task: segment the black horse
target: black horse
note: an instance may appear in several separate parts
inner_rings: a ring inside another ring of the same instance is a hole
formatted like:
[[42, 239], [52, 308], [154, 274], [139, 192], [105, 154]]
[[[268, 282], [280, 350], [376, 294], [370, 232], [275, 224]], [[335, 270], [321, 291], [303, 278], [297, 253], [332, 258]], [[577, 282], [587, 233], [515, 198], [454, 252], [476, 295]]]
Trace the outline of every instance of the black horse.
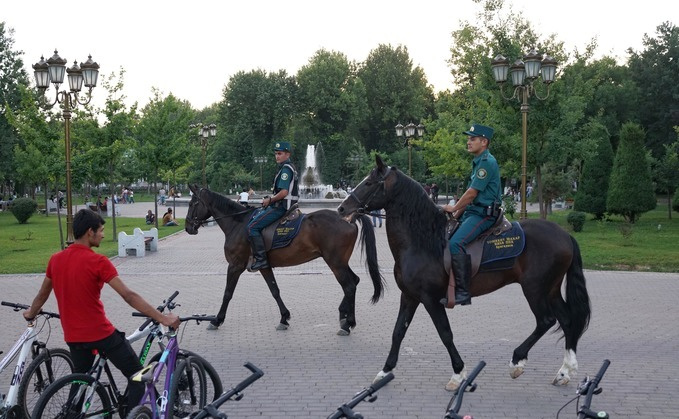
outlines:
[[[348, 264], [358, 235], [358, 226], [339, 217], [335, 211], [327, 210], [320, 210], [305, 215], [299, 232], [291, 244], [285, 247], [268, 252], [268, 260], [271, 267], [294, 266], [322, 257], [332, 271], [343, 290], [344, 297], [339, 307], [340, 329], [336, 334], [347, 335], [356, 324], [355, 315], [355, 292], [360, 279], [351, 269]], [[197, 234], [200, 226], [211, 217], [218, 223], [225, 235], [224, 254], [228, 263], [227, 280], [222, 303], [217, 316], [217, 321], [210, 324], [208, 329], [216, 329], [224, 322], [228, 305], [233, 295], [240, 276], [246, 268], [251, 251], [247, 233], [247, 224], [254, 208], [247, 208], [225, 196], [194, 185], [190, 188], [193, 193], [186, 218], [185, 230], [190, 234]], [[360, 241], [366, 254], [366, 265], [373, 283], [374, 291], [371, 301], [375, 304], [383, 294], [383, 278], [380, 273], [377, 258], [376, 242], [373, 227], [368, 217], [364, 215], [354, 218], [362, 224]], [[260, 270], [279, 308], [282, 317], [277, 329], [284, 330], [289, 326], [290, 313], [280, 297], [280, 292], [271, 268]]]
[[[394, 167], [387, 167], [378, 156], [373, 170], [338, 207], [339, 214], [345, 216], [385, 208], [388, 240], [395, 261], [394, 275], [401, 292], [400, 309], [393, 332], [391, 348], [383, 369], [375, 379], [381, 378], [396, 367], [401, 343], [418, 306], [422, 303], [432, 319], [439, 336], [449, 353], [454, 373], [446, 386], [447, 390], [455, 390], [466, 375], [463, 362], [453, 342], [453, 336], [444, 307], [439, 301], [446, 296], [448, 278], [443, 262], [444, 252], [448, 249], [445, 235], [446, 217], [443, 211], [430, 200], [421, 186]], [[588, 326], [591, 312], [589, 298], [582, 269], [581, 254], [576, 240], [556, 224], [548, 221], [535, 219], [520, 221], [525, 233], [525, 248], [510, 269], [480, 273], [473, 278], [470, 289], [473, 296], [484, 295], [512, 283], [519, 283], [536, 320], [536, 327], [529, 337], [514, 350], [510, 368], [510, 376], [514, 379], [523, 373], [529, 351], [542, 336], [558, 322], [564, 334], [566, 351], [563, 364], [552, 384], [565, 385], [577, 371], [576, 349], [578, 341]], [[565, 301], [560, 292], [565, 275], [566, 279]]]

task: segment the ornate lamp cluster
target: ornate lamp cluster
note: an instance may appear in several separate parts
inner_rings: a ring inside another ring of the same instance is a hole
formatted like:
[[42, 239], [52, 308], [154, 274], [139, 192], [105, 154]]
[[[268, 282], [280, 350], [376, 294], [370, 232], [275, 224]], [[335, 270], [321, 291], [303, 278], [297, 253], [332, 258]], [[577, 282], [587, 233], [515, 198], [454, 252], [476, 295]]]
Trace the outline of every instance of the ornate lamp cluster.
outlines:
[[413, 137], [421, 138], [424, 134], [424, 125], [420, 123], [417, 126], [411, 122], [404, 127], [400, 122], [395, 127], [395, 131], [398, 138], [405, 137], [404, 146], [408, 147], [409, 172], [409, 176], [412, 177], [412, 146], [411, 141]]
[[[65, 122], [66, 183], [67, 219], [67, 237], [66, 241], [69, 245], [74, 242], [72, 223], [73, 218], [72, 209], [71, 180], [71, 162], [70, 129], [71, 109], [75, 108], [78, 104], [85, 105], [91, 101], [91, 93], [97, 82], [99, 71], [99, 66], [89, 55], [87, 61], [78, 65], [76, 60], [70, 68], [66, 68], [67, 60], [61, 58], [56, 49], [54, 55], [45, 61], [43, 55], [38, 63], [33, 65], [36, 84], [39, 91], [41, 103], [50, 107], [58, 103], [63, 105], [62, 115]], [[51, 81], [55, 88], [55, 99], [50, 103], [45, 102], [45, 94]], [[59, 91], [60, 86], [64, 81], [67, 74], [70, 91]], [[88, 89], [86, 100], [80, 98], [79, 94], [84, 86]]]
[[206, 188], [207, 187], [206, 178], [206, 153], [207, 147], [209, 143], [210, 138], [216, 137], [217, 128], [215, 123], [209, 125], [201, 123], [196, 124], [192, 124], [188, 127], [191, 129], [198, 129], [198, 136], [200, 143], [202, 151], [202, 177], [203, 187]]
[[[496, 56], [491, 63], [494, 78], [499, 85], [501, 94], [504, 99], [510, 100], [515, 98], [521, 102], [522, 122], [522, 163], [521, 186], [521, 202], [520, 219], [527, 219], [526, 200], [527, 168], [527, 115], [529, 111], [528, 99], [532, 96], [537, 97], [540, 101], [548, 98], [551, 85], [554, 81], [558, 62], [548, 55], [543, 56], [532, 49], [522, 60], [518, 59], [510, 67], [508, 59], [501, 55]], [[511, 97], [504, 94], [504, 85], [510, 74], [514, 89]], [[545, 96], [540, 96], [535, 88], [535, 83], [540, 78], [547, 87]]]

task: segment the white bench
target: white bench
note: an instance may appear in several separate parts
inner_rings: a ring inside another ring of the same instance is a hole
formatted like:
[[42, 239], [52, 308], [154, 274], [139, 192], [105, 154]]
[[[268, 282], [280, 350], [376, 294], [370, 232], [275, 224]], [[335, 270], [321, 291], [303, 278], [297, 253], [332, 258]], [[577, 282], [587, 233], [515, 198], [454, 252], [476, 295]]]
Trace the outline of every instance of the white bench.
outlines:
[[135, 228], [132, 235], [122, 232], [118, 233], [119, 253], [118, 252], [119, 257], [126, 257], [131, 250], [135, 252], [136, 257], [145, 257], [146, 250], [153, 251], [157, 251], [158, 237], [158, 231], [155, 227], [147, 231], [143, 231], [139, 228]]

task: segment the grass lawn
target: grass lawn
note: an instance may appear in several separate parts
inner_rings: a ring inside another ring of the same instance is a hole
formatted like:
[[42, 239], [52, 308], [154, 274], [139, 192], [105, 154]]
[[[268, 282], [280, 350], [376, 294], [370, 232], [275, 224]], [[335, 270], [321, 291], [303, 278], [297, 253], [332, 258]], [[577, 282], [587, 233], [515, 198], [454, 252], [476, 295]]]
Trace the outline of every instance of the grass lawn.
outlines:
[[[56, 214], [51, 214], [47, 216], [37, 214], [30, 218], [26, 224], [19, 224], [13, 214], [8, 211], [0, 211], [0, 274], [35, 273], [44, 272], [51, 255], [61, 250], [60, 243], [59, 228]], [[118, 243], [113, 241], [114, 236], [112, 219], [106, 216], [105, 237], [97, 251], [110, 257], [117, 255], [118, 251]], [[130, 218], [116, 217], [116, 231], [131, 234], [136, 227], [146, 230], [152, 227], [145, 224], [145, 218]], [[159, 228], [159, 238], [167, 236], [183, 229], [184, 220], [178, 217], [179, 226]], [[61, 218], [64, 237], [66, 236], [66, 218], [64, 213]]]

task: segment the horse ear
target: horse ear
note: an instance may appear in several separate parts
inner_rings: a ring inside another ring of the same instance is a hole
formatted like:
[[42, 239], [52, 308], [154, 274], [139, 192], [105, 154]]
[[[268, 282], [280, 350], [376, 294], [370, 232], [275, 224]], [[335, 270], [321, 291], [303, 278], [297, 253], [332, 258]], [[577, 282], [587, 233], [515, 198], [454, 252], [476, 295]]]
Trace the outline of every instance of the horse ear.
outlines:
[[379, 171], [381, 171], [384, 169], [385, 165], [381, 158], [379, 154], [376, 154], [376, 165]]

